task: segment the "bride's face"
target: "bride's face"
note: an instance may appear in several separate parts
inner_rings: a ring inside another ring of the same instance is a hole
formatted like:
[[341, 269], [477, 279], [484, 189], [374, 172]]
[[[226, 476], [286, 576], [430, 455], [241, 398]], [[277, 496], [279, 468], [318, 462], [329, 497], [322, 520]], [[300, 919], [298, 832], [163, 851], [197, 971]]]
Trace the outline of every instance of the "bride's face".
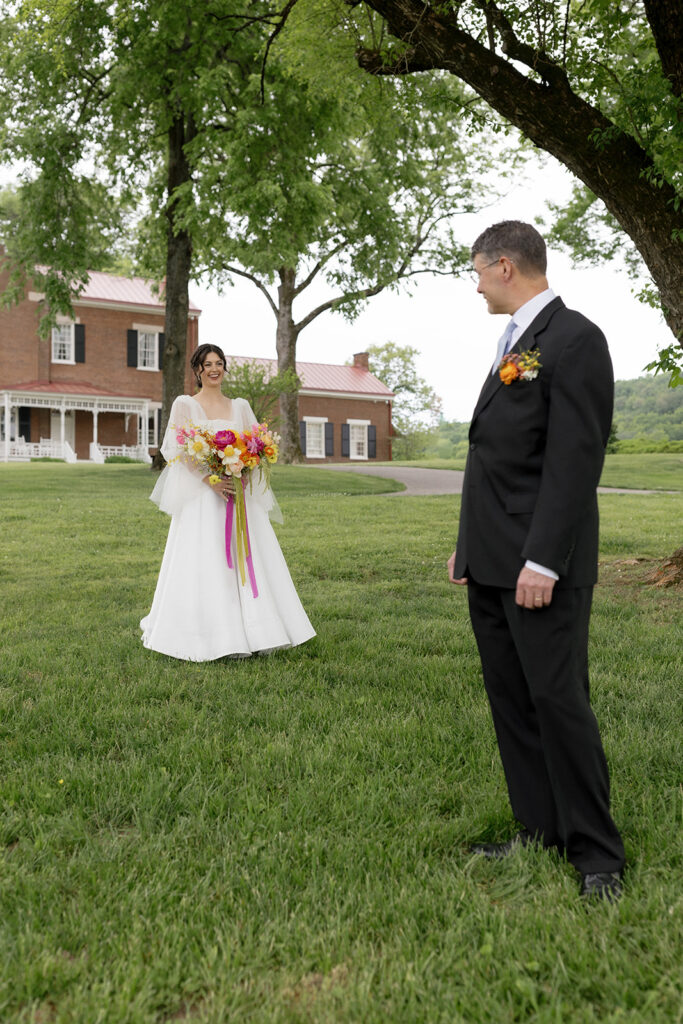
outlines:
[[217, 353], [211, 352], [207, 354], [203, 363], [200, 376], [202, 388], [213, 389], [219, 390], [224, 376], [225, 368], [223, 361]]

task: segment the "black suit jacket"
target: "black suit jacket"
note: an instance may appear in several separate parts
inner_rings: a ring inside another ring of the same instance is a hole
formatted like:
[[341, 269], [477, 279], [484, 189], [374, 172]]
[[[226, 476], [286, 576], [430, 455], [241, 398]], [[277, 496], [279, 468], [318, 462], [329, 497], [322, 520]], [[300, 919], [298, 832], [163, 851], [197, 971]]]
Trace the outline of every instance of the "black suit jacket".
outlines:
[[504, 385], [497, 374], [488, 377], [475, 408], [469, 434], [470, 445], [463, 488], [454, 578], [467, 576], [482, 584], [512, 589], [527, 558], [559, 573], [558, 586], [591, 586], [597, 578], [598, 530], [597, 489], [613, 412], [613, 372], [606, 341], [600, 329], [576, 311], [568, 310], [557, 296], [538, 315], [513, 348], [513, 352], [538, 348], [541, 366], [537, 379]]

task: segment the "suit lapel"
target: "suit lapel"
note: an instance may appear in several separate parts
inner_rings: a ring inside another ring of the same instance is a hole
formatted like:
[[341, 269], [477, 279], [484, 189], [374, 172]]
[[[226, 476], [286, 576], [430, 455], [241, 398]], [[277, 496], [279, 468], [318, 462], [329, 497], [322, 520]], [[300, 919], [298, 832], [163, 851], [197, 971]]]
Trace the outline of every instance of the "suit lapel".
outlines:
[[[558, 309], [565, 308], [561, 297], [557, 296], [542, 309], [516, 342], [510, 351], [514, 353], [520, 353], [528, 350], [534, 346], [537, 335], [544, 331], [552, 317]], [[490, 401], [499, 388], [503, 385], [497, 372], [489, 375], [482, 388], [472, 416], [472, 423]]]

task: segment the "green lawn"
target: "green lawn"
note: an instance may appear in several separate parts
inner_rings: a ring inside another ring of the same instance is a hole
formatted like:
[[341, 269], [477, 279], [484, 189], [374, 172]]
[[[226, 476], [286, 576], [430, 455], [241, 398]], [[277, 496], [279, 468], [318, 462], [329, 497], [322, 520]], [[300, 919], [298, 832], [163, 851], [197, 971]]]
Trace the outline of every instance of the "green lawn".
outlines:
[[0, 1021], [45, 1024], [201, 1022], [553, 1023], [681, 1021], [680, 671], [681, 591], [649, 589], [642, 581], [647, 562], [679, 545], [682, 495], [602, 496], [602, 581], [596, 592], [592, 637], [593, 697], [612, 770], [614, 814], [623, 830], [630, 865], [620, 905], [582, 906], [573, 869], [552, 856], [528, 849], [495, 866], [467, 854], [467, 840], [509, 836], [512, 824], [463, 594], [447, 585], [444, 566], [455, 537], [459, 501], [453, 497], [377, 499], [367, 477], [279, 467], [274, 478], [286, 521], [277, 532], [318, 637], [300, 649], [243, 661], [188, 665], [151, 653], [140, 645], [138, 623], [151, 601], [169, 521], [146, 499], [154, 479], [143, 466], [0, 465], [2, 632], [0, 646]]
[[[647, 453], [649, 454], [607, 454], [600, 484], [605, 487], [683, 491], [683, 454]], [[406, 467], [415, 466], [436, 469], [465, 470], [465, 459], [427, 459], [418, 462], [400, 461], [381, 464]]]

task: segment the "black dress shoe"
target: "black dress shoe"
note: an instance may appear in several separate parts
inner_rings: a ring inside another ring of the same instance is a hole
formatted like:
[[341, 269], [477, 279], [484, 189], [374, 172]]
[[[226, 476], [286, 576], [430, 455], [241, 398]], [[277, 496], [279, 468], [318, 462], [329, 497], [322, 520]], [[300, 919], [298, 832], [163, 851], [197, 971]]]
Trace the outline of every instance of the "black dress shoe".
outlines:
[[504, 842], [494, 843], [479, 843], [471, 844], [469, 848], [471, 853], [482, 855], [489, 859], [501, 859], [512, 853], [517, 849], [531, 844], [534, 840], [530, 833], [526, 830], [522, 830], [510, 839]]
[[621, 872], [603, 872], [601, 873], [587, 873], [582, 875], [582, 881], [580, 895], [587, 899], [600, 899], [612, 903], [617, 902], [622, 893]]

